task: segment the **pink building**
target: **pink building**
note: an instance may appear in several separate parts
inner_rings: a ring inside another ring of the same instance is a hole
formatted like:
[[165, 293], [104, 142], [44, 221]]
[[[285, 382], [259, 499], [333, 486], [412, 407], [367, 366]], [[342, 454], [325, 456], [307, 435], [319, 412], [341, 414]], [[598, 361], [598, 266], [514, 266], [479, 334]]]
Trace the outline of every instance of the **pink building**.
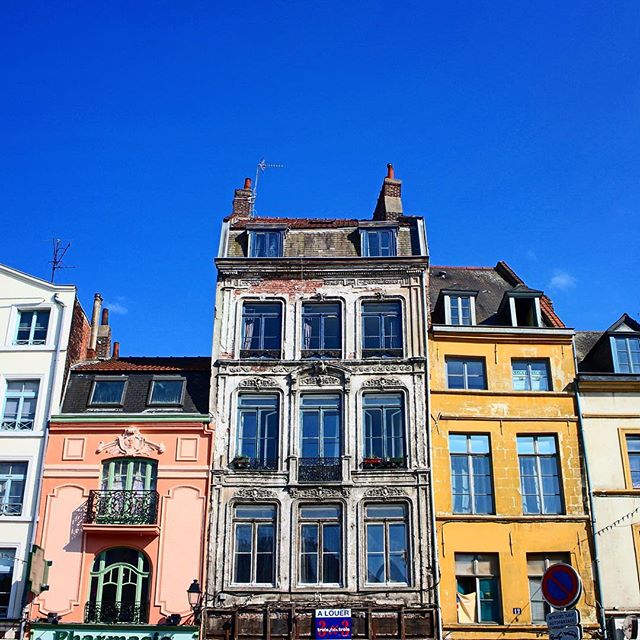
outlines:
[[60, 640], [108, 634], [127, 640], [171, 636], [174, 640], [198, 636], [198, 621], [189, 603], [187, 590], [195, 579], [204, 584], [207, 520], [212, 438], [208, 411], [210, 358], [123, 358], [80, 364], [71, 371], [60, 415], [52, 416], [45, 459], [37, 541], [51, 565], [47, 580], [49, 587], [35, 598], [31, 607], [32, 635], [40, 640]]

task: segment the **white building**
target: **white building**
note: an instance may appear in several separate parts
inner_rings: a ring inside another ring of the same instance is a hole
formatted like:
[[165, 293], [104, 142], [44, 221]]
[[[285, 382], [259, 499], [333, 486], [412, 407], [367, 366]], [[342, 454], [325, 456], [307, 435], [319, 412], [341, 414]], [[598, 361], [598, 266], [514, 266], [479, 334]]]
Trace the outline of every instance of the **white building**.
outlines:
[[585, 458], [589, 475], [595, 535], [594, 541], [597, 554], [600, 580], [601, 597], [607, 621], [609, 640], [622, 640], [625, 621], [630, 624], [640, 616], [640, 324], [625, 314], [605, 332], [576, 332], [576, 349], [578, 357], [578, 389], [585, 449]]
[[0, 637], [17, 637], [20, 630], [20, 621], [25, 593], [26, 571], [38, 504], [42, 457], [45, 444], [48, 416], [58, 412], [67, 364], [80, 356], [87, 345], [89, 325], [77, 300], [75, 286], [55, 285], [0, 264]]

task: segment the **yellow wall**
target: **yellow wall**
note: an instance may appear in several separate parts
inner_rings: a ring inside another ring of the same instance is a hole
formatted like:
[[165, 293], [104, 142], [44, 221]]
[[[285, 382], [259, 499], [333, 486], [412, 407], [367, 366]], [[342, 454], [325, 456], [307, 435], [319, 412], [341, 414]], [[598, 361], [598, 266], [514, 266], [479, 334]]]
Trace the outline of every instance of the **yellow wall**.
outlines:
[[[574, 363], [570, 335], [539, 337], [541, 332], [519, 335], [464, 333], [442, 335], [437, 332], [431, 335], [430, 358], [433, 464], [439, 555], [441, 566], [440, 592], [444, 628], [449, 638], [535, 637], [547, 627], [531, 624], [526, 553], [568, 553], [572, 564], [583, 577], [585, 592], [579, 603], [583, 622], [596, 624], [596, 616], [590, 566], [589, 531], [583, 492], [576, 417], [570, 385], [574, 377]], [[496, 515], [452, 515], [450, 463], [448, 439], [450, 433], [481, 433], [489, 435]], [[529, 433], [557, 435], [562, 489], [565, 513], [559, 516], [523, 516], [516, 436]], [[460, 625], [457, 620], [455, 567], [454, 556], [457, 552], [494, 553], [499, 555], [503, 625], [487, 624]], [[488, 391], [451, 391], [446, 389], [445, 356], [485, 357]], [[512, 390], [511, 358], [549, 358], [553, 391], [547, 392], [518, 392]], [[514, 607], [523, 609], [520, 615], [513, 614]]]

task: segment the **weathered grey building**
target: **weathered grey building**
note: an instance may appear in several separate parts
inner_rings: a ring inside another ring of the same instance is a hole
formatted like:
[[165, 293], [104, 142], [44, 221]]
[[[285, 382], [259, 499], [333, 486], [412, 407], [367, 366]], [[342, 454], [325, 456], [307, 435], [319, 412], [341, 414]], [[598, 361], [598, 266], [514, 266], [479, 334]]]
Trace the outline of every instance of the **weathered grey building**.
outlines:
[[223, 224], [218, 258], [211, 406], [215, 427], [211, 517], [207, 633], [208, 637], [311, 637], [315, 608], [343, 607], [352, 609], [354, 637], [428, 638], [434, 635], [434, 596], [426, 402], [426, 323], [428, 253], [423, 219], [403, 215], [399, 182], [390, 165], [372, 220], [336, 219], [260, 218], [251, 216], [252, 193], [249, 179], [235, 194], [232, 213]]

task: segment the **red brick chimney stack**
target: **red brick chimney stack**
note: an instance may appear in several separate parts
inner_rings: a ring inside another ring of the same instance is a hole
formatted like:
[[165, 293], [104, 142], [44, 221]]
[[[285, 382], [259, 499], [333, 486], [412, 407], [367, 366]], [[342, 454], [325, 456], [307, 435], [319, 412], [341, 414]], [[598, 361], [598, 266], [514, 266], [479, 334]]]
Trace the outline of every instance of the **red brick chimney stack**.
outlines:
[[403, 214], [403, 210], [401, 198], [401, 189], [402, 181], [395, 179], [393, 164], [389, 163], [387, 166], [387, 175], [384, 180], [373, 215], [373, 220], [390, 221], [397, 221]]
[[236, 189], [234, 193], [231, 216], [234, 220], [247, 219], [251, 218], [251, 213], [253, 197], [253, 192], [251, 188], [251, 178], [245, 178], [243, 189]]
[[113, 346], [112, 359], [116, 360], [119, 359], [120, 353], [120, 343], [117, 341], [113, 343]]

